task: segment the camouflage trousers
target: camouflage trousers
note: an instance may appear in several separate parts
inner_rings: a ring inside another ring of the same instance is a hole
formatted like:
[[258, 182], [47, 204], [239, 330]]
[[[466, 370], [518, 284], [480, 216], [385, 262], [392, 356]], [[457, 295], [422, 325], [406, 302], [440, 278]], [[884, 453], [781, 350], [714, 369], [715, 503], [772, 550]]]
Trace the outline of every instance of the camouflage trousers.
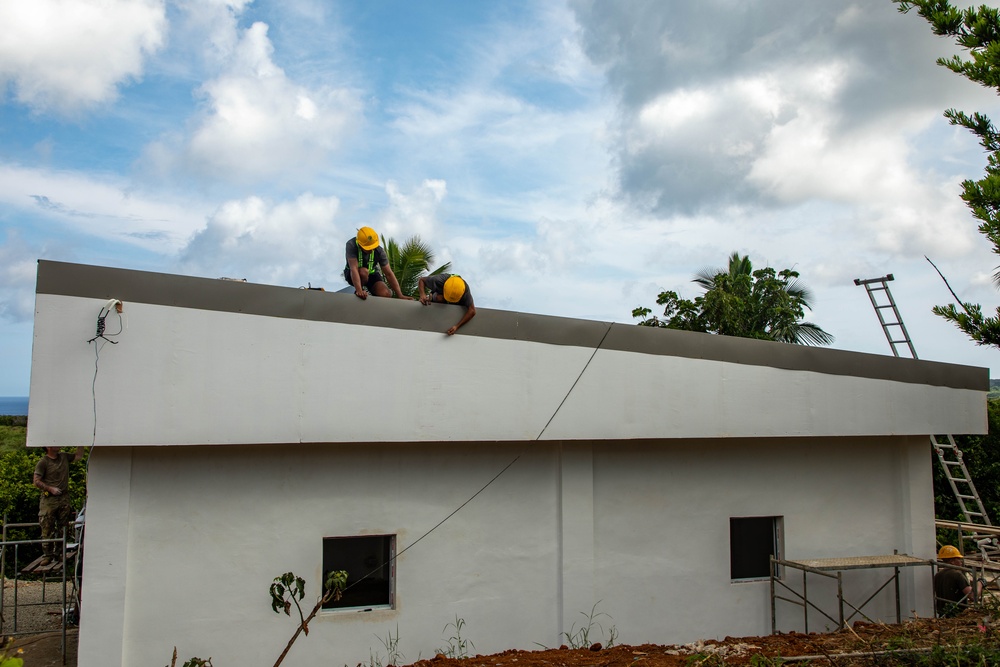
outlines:
[[[39, 521], [42, 539], [62, 539], [64, 527], [68, 543], [73, 539], [73, 526], [74, 512], [67, 493], [61, 496], [43, 496], [40, 501], [39, 510]], [[62, 557], [60, 542], [46, 542], [42, 544], [43, 555]]]

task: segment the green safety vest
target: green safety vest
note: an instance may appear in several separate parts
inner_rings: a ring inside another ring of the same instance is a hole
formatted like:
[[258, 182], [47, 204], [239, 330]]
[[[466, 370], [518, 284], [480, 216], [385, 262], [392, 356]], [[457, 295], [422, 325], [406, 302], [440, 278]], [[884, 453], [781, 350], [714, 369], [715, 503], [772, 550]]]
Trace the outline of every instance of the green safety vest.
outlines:
[[[372, 274], [375, 270], [375, 249], [373, 249], [369, 255], [368, 267], [369, 274]], [[358, 245], [358, 263], [359, 267], [363, 267], [363, 251], [359, 243]]]

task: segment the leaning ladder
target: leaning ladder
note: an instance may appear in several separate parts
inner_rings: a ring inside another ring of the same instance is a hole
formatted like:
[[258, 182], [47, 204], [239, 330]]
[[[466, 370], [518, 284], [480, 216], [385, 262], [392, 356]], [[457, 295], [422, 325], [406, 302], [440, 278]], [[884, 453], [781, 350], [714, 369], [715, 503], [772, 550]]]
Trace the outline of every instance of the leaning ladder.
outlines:
[[899, 348], [903, 343], [907, 346], [910, 358], [916, 359], [917, 355], [888, 286], [888, 281], [894, 280], [893, 274], [888, 274], [884, 277], [871, 279], [855, 279], [854, 284], [864, 286], [877, 315], [886, 337], [895, 356], [900, 357]]
[[[931, 443], [966, 521], [974, 526], [992, 526], [991, 522], [964, 461], [964, 457], [951, 434], [930, 436]], [[864, 286], [877, 315], [883, 330], [895, 356], [900, 357], [900, 350], [904, 344], [910, 358], [918, 358], [887, 283], [895, 279], [891, 273], [883, 277], [870, 279], [855, 279], [855, 285]], [[971, 538], [985, 561], [1000, 561], [1000, 544], [995, 536], [973, 531]]]

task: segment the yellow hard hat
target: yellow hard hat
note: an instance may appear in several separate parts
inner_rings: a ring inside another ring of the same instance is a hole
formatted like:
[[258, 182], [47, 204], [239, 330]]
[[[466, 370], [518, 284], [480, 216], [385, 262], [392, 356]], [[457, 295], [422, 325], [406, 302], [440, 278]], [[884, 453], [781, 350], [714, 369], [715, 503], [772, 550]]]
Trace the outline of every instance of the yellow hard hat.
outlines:
[[962, 555], [957, 548], [951, 545], [946, 545], [940, 548], [938, 555], [938, 559], [943, 560], [953, 558], [962, 558]]
[[366, 226], [359, 229], [356, 237], [358, 245], [365, 251], [371, 251], [379, 246], [379, 238], [376, 232], [371, 228]]
[[443, 287], [443, 295], [445, 300], [450, 303], [456, 303], [461, 300], [466, 290], [466, 284], [462, 278], [457, 275], [453, 275], [446, 280]]

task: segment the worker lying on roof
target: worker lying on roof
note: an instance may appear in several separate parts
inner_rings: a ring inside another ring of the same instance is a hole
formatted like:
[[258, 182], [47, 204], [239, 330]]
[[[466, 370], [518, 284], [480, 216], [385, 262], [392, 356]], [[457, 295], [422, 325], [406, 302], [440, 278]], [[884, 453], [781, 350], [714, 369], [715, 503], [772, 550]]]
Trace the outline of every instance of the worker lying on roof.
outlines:
[[446, 335], [452, 335], [462, 326], [475, 316], [476, 311], [471, 293], [466, 282], [459, 276], [446, 273], [421, 277], [418, 282], [420, 302], [424, 305], [434, 302], [454, 304], [463, 306], [467, 309], [459, 322], [446, 331]]
[[[356, 296], [365, 300], [368, 293], [380, 297], [392, 297], [393, 293], [389, 290], [390, 285], [397, 298], [412, 300], [412, 297], [403, 295], [400, 285], [390, 266], [388, 257], [384, 248], [381, 249], [378, 234], [371, 227], [363, 227], [358, 230], [356, 237], [349, 240], [346, 245], [346, 257], [347, 265], [344, 271], [345, 280], [354, 287]], [[385, 280], [389, 281], [389, 286], [385, 285]], [[385, 273], [384, 279], [381, 272]]]

